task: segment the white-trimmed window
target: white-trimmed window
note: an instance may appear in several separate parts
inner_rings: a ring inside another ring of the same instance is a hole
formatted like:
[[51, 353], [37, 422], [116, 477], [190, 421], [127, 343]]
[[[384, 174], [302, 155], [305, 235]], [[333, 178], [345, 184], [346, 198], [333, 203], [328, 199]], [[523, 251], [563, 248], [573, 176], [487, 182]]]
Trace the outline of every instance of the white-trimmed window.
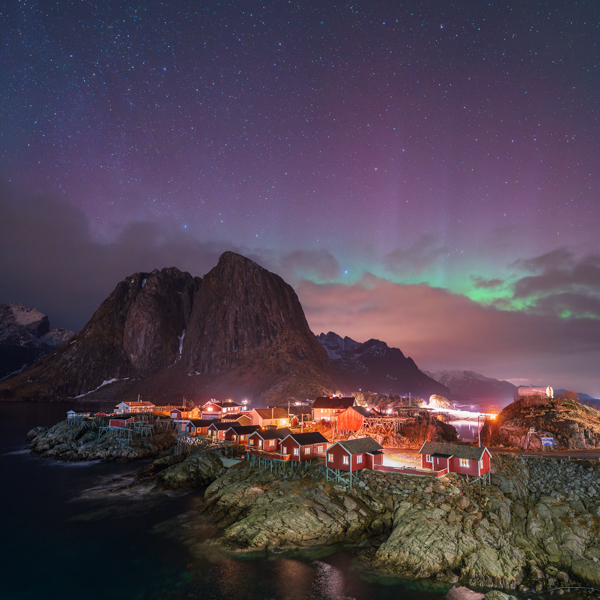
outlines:
[[249, 445], [254, 445], [254, 439], [249, 439], [248, 442]]
[[299, 454], [299, 448], [294, 448], [293, 451], [294, 456], [298, 456]]
[[311, 450], [310, 446], [306, 446], [304, 450], [305, 454], [310, 454]]
[[328, 462], [334, 462], [334, 455], [333, 453], [329, 453], [328, 456]]
[[363, 461], [363, 456], [361, 455], [357, 455], [356, 460], [357, 464], [361, 464]]
[[346, 456], [343, 456], [343, 463], [344, 465], [348, 465], [349, 463], [349, 458], [346, 454]]
[[479, 468], [482, 469], [484, 468], [484, 463], [483, 459], [479, 461]]
[[318, 453], [322, 453], [323, 451], [323, 446], [318, 446], [317, 451]]
[[287, 453], [287, 447], [283, 446], [282, 448], [282, 452], [285, 456]]
[[461, 458], [459, 460], [459, 466], [462, 468], [469, 468], [469, 459], [465, 459]]
[[432, 462], [432, 458], [431, 455], [427, 454], [426, 453], [425, 458], [426, 462]]

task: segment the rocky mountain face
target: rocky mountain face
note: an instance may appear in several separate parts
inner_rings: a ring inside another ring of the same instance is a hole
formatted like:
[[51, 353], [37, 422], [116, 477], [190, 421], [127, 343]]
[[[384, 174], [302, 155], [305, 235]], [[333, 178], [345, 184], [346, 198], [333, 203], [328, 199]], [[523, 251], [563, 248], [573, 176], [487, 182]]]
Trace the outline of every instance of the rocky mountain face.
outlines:
[[528, 406], [525, 400], [516, 401], [505, 407], [495, 420], [485, 422], [481, 434], [482, 442], [488, 446], [499, 446], [516, 447], [526, 450], [542, 450], [542, 437], [553, 438], [555, 448], [583, 449], [600, 447], [600, 412], [573, 400], [556, 400], [552, 399], [538, 406]]
[[252, 261], [227, 251], [203, 280], [171, 268], [136, 274], [119, 283], [82, 330], [71, 341], [21, 375], [0, 384], [0, 399], [34, 399], [45, 400], [86, 395], [87, 399], [127, 399], [142, 394], [144, 399], [160, 401], [185, 397], [197, 400], [213, 397], [247, 395], [256, 400], [287, 401], [288, 396], [309, 397], [333, 391], [339, 387], [336, 374], [328, 363], [327, 356], [310, 331], [295, 291], [279, 277], [267, 271]]
[[474, 401], [483, 405], [493, 403], [504, 405], [512, 401], [517, 387], [512, 383], [487, 377], [472, 371], [445, 370], [437, 372], [426, 372], [428, 376], [449, 388], [452, 400], [457, 401], [470, 402]]
[[385, 342], [373, 339], [363, 343], [357, 342], [348, 337], [343, 338], [333, 332], [319, 334], [316, 338], [325, 349], [332, 364], [346, 385], [355, 390], [367, 390], [387, 394], [415, 395], [427, 398], [432, 394], [448, 395], [449, 389], [419, 370], [417, 366], [411, 358], [406, 356], [397, 348], [389, 348]]
[[17, 303], [8, 303], [0, 305], [0, 380], [22, 369], [64, 344], [74, 335], [72, 331], [59, 328], [50, 330], [48, 317], [35, 308], [26, 307]]

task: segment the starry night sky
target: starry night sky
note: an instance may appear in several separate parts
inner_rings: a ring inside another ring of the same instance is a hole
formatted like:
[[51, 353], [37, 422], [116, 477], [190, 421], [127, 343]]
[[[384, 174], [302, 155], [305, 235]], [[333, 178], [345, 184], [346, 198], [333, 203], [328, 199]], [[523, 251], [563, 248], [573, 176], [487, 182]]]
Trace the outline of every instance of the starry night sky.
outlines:
[[8, 1], [0, 10], [0, 300], [33, 305], [50, 315], [52, 325], [79, 330], [120, 279], [136, 271], [173, 266], [202, 277], [227, 248], [242, 253], [282, 276], [296, 288], [314, 333], [331, 330], [363, 342], [373, 336], [401, 349], [424, 369], [469, 369], [517, 383], [549, 384], [600, 395], [600, 122], [600, 6], [596, 1], [498, 2], [467, 1], [237, 2]]

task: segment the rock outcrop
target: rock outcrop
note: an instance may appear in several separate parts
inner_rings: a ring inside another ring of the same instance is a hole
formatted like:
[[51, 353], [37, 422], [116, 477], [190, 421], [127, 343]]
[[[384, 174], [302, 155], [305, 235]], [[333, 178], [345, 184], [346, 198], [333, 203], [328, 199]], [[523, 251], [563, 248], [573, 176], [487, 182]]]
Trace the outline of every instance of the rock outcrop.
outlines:
[[333, 332], [319, 334], [316, 338], [325, 349], [331, 362], [346, 386], [350, 386], [352, 390], [370, 390], [387, 394], [417, 395], [426, 398], [433, 394], [448, 395], [449, 389], [419, 370], [412, 358], [406, 356], [397, 348], [389, 348], [385, 342], [373, 339], [363, 343], [357, 342], [348, 337], [343, 338]]
[[26, 307], [17, 303], [0, 304], [0, 379], [21, 371], [29, 365], [38, 360], [66, 342], [74, 335], [72, 331], [59, 328], [50, 330], [48, 317], [35, 308]]
[[135, 460], [154, 456], [168, 449], [172, 449], [176, 441], [177, 436], [173, 429], [155, 436], [151, 439], [135, 439], [127, 445], [120, 443], [119, 439], [109, 434], [101, 435], [97, 429], [90, 429], [82, 424], [63, 421], [49, 428], [35, 428], [28, 433], [27, 438], [30, 442], [29, 447], [31, 451], [44, 457], [67, 461], [122, 460]]
[[179, 461], [173, 461], [173, 457], [164, 458], [154, 462], [155, 468], [163, 461], [176, 462], [157, 474], [157, 481], [164, 487], [168, 489], [189, 489], [204, 486], [213, 482], [225, 472], [225, 468], [219, 455], [214, 452], [200, 451], [192, 453]]
[[540, 450], [542, 446], [542, 438], [553, 438], [554, 448], [581, 449], [600, 447], [600, 412], [574, 400], [550, 399], [539, 405], [530, 405], [524, 400], [514, 402], [506, 407], [493, 421], [486, 421], [481, 433], [482, 439], [486, 445], [516, 447], [529, 450]]
[[600, 523], [599, 466], [585, 461], [529, 459], [509, 455], [494, 457], [493, 484], [485, 487], [469, 484], [463, 476], [453, 474], [438, 481], [398, 474], [364, 471], [357, 473], [353, 488], [325, 481], [322, 473], [317, 466], [302, 478], [261, 472], [244, 463], [231, 469], [207, 488], [202, 512], [221, 529], [210, 541], [194, 547], [199, 554], [216, 547], [235, 553], [275, 550], [281, 551], [342, 542], [363, 545], [360, 559], [369, 571], [413, 578], [430, 578], [472, 586], [539, 591], [567, 585], [574, 580], [586, 585], [600, 586], [600, 548], [596, 534]]
[[198, 401], [215, 397], [247, 397], [272, 403], [287, 402], [288, 398], [304, 398], [330, 392], [340, 387], [340, 383], [324, 351], [311, 332], [294, 290], [279, 277], [267, 271], [252, 261], [227, 251], [203, 280], [172, 268], [136, 274], [119, 283], [82, 330], [69, 342], [22, 374], [0, 384], [0, 400], [47, 400], [85, 396], [89, 399], [106, 399], [106, 384], [112, 384], [109, 398], [134, 399], [139, 393], [149, 400], [181, 402], [182, 395]]

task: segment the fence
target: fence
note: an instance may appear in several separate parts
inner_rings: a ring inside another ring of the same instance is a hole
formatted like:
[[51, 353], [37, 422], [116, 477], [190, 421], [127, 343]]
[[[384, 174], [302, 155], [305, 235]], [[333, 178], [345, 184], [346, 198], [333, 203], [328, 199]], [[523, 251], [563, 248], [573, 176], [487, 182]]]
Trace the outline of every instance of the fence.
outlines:
[[445, 469], [438, 471], [419, 469], [415, 467], [396, 467], [380, 465], [375, 465], [374, 469], [378, 471], [397, 473], [417, 476], [441, 478], [448, 474], [448, 469]]

